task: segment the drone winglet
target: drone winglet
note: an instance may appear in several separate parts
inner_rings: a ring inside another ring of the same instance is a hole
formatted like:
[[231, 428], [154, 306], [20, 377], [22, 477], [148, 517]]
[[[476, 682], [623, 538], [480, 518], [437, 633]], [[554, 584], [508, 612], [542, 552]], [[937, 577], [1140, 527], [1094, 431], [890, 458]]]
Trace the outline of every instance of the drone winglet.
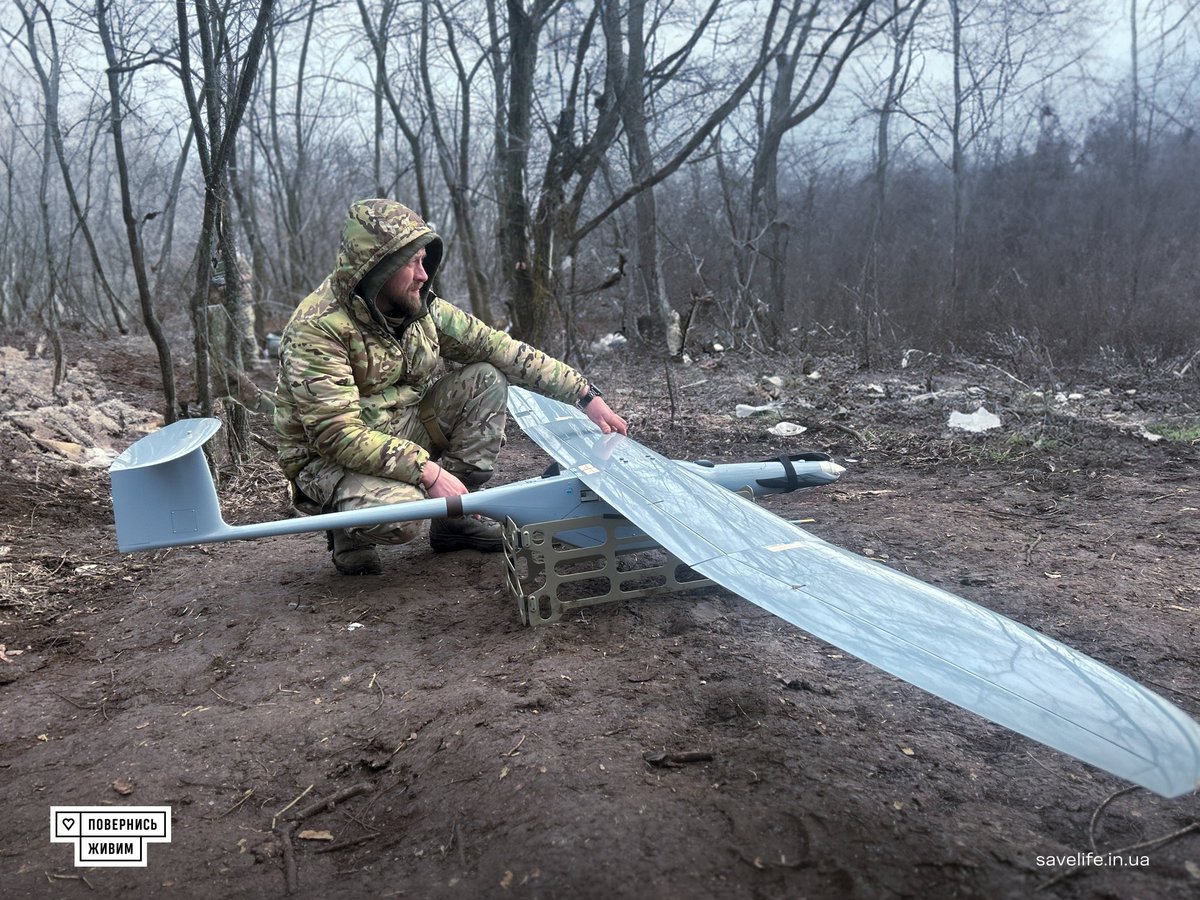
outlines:
[[885, 566], [826, 543], [754, 504], [718, 489], [694, 472], [619, 434], [601, 435], [585, 416], [566, 405], [511, 387], [509, 405], [522, 428], [562, 466], [648, 535], [701, 574], [819, 638], [909, 682], [1003, 726], [1170, 798], [1200, 786], [1200, 725], [1168, 701], [1094, 659], [1010, 619]]

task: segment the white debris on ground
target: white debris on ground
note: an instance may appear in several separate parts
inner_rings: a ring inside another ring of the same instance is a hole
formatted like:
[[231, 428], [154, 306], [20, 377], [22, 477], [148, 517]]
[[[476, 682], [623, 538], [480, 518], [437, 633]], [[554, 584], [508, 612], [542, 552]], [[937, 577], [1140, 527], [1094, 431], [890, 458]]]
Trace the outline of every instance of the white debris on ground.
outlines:
[[621, 348], [627, 345], [627, 339], [623, 334], [615, 333], [609, 333], [590, 343], [589, 348], [593, 354], [597, 354]]
[[767, 429], [768, 433], [776, 436], [787, 437], [799, 435], [807, 431], [807, 427], [788, 421], [780, 421], [779, 423]]
[[767, 433], [779, 437], [791, 437], [807, 432], [807, 427], [790, 421], [782, 420], [783, 410], [812, 409], [815, 405], [810, 401], [801, 397], [781, 399], [786, 385], [784, 378], [778, 375], [762, 375], [753, 385], [751, 392], [767, 396], [768, 402], [758, 405], [747, 403], [736, 403], [734, 411], [736, 418], [747, 418], [766, 415], [773, 424], [766, 429]]
[[773, 399], [777, 399], [782, 392], [784, 385], [784, 381], [782, 377], [778, 376], [761, 376], [759, 383], [759, 387], [765, 394]]
[[1150, 431], [1143, 424], [1139, 426], [1138, 435], [1150, 443], [1158, 443], [1164, 440], [1164, 436]]
[[963, 413], [956, 410], [951, 412], [948, 422], [950, 428], [974, 433], [978, 433], [1001, 427], [1001, 419], [981, 405], [978, 409], [971, 413]]
[[119, 453], [135, 439], [162, 426], [160, 413], [139, 408], [107, 392], [93, 365], [86, 358], [71, 366], [56, 395], [53, 389], [54, 361], [48, 358], [30, 357], [24, 350], [0, 346], [0, 445], [5, 451], [5, 465], [18, 465], [29, 456], [62, 460], [85, 467], [106, 468]]
[[747, 418], [755, 415], [776, 412], [781, 408], [781, 404], [777, 402], [773, 402], [763, 405], [752, 405], [741, 403], [735, 404], [735, 416], [738, 418]]
[[[978, 380], [969, 375], [948, 372], [919, 384], [907, 373], [890, 378], [877, 372], [855, 383], [852, 389], [873, 405], [898, 404], [911, 407], [926, 406], [948, 418], [947, 425], [957, 431], [982, 432], [1002, 427], [998, 420], [1006, 409], [1011, 414], [1005, 418], [1025, 423], [1036, 421], [1050, 415], [1100, 424], [1129, 433], [1151, 443], [1169, 441], [1169, 434], [1160, 434], [1164, 418], [1188, 421], [1187, 416], [1161, 408], [1161, 401], [1148, 401], [1145, 392], [1135, 388], [1072, 386], [1058, 384], [1042, 389], [1031, 386], [991, 365], [995, 373], [1007, 377], [1004, 382], [988, 373]], [[974, 418], [980, 414], [962, 411], [985, 408], [986, 417]], [[978, 371], [989, 367], [973, 365]], [[907, 368], [902, 358], [900, 368]]]

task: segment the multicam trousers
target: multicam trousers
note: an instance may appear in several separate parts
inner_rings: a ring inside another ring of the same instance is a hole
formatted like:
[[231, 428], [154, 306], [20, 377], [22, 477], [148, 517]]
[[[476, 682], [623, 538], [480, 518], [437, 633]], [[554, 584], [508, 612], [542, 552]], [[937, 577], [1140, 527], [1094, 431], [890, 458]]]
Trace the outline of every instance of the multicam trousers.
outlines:
[[[418, 406], [409, 407], [397, 415], [388, 429], [393, 436], [412, 441], [424, 447], [445, 469], [460, 478], [469, 487], [479, 486], [491, 476], [506, 422], [507, 378], [490, 363], [474, 363], [452, 372], [435, 382]], [[297, 476], [296, 487], [323, 511], [344, 511], [424, 499], [425, 493], [420, 486], [387, 478], [350, 471], [330, 461], [319, 458], [306, 466]], [[396, 522], [346, 530], [375, 543], [402, 544], [419, 537], [423, 522]]]

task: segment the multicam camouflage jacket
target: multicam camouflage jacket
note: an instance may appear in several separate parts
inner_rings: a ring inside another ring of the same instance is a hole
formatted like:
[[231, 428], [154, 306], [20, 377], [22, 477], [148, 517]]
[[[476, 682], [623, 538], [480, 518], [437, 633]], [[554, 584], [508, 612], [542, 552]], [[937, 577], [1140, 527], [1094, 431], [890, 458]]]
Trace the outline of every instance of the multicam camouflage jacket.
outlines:
[[347, 469], [416, 484], [429, 453], [417, 444], [392, 436], [389, 424], [410, 412], [435, 380], [440, 359], [463, 364], [486, 361], [496, 366], [511, 382], [570, 403], [587, 391], [587, 380], [573, 368], [497, 330], [424, 289], [422, 314], [394, 329], [354, 290], [364, 276], [382, 259], [415, 243], [426, 250], [425, 267], [431, 283], [442, 254], [441, 241], [414, 212], [393, 201], [376, 199], [354, 203], [345, 222], [334, 271], [295, 310], [282, 336], [275, 420], [279, 463], [291, 481], [309, 463], [320, 456]]

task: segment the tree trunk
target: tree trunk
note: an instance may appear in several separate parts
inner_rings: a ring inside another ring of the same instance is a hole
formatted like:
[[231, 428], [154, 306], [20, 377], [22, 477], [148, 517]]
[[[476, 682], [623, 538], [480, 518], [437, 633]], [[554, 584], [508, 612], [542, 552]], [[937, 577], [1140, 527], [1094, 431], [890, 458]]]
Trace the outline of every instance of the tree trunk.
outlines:
[[953, 106], [951, 126], [952, 156], [951, 161], [952, 183], [952, 229], [949, 295], [951, 314], [960, 325], [966, 315], [961, 293], [960, 274], [962, 249], [965, 183], [963, 138], [963, 114], [965, 101], [962, 82], [963, 51], [962, 44], [962, 20], [959, 0], [948, 0], [951, 18], [952, 40]]
[[1130, 33], [1130, 78], [1129, 133], [1130, 160], [1129, 213], [1126, 217], [1126, 250], [1128, 261], [1128, 269], [1121, 313], [1122, 331], [1128, 330], [1140, 305], [1140, 279], [1144, 255], [1145, 189], [1145, 159], [1140, 132], [1141, 126], [1141, 86], [1139, 66], [1138, 0], [1131, 0], [1129, 13]]
[[[506, 0], [509, 29], [509, 90], [507, 108], [507, 129], [503, 154], [499, 161], [502, 183], [499, 197], [501, 262], [510, 295], [513, 336], [537, 347], [544, 343], [551, 333], [552, 301], [549, 286], [535, 275], [535, 262], [530, 251], [530, 218], [525, 179], [531, 128], [534, 77], [538, 40], [534, 17], [524, 9], [521, 0]], [[552, 248], [543, 247], [538, 272], [553, 264]]]
[[750, 192], [750, 241], [756, 244], [756, 252], [765, 271], [766, 304], [769, 311], [769, 321], [765, 323], [768, 339], [774, 343], [781, 337], [790, 314], [786, 262], [790, 225], [781, 220], [778, 184], [778, 157], [785, 133], [789, 107], [791, 103], [799, 52], [798, 48], [793, 52], [776, 57], [776, 78], [772, 89], [766, 120], [760, 132], [754, 163]]
[[872, 359], [872, 342], [879, 337], [884, 309], [880, 272], [885, 252], [885, 243], [891, 239], [887, 214], [887, 185], [891, 160], [890, 127], [894, 114], [908, 88], [908, 71], [911, 60], [911, 39], [913, 30], [928, 0], [919, 0], [914, 7], [906, 6], [908, 18], [902, 25], [899, 18], [902, 12], [900, 0], [892, 0], [892, 25], [890, 32], [892, 43], [891, 63], [876, 125], [875, 161], [872, 172], [873, 190], [865, 244], [864, 259], [858, 294], [860, 298], [859, 322], [861, 349], [860, 365], [870, 367]]
[[45, 106], [45, 125], [48, 147], [52, 147], [75, 220], [84, 239], [113, 323], [121, 334], [128, 334], [128, 328], [124, 322], [124, 311], [108, 280], [86, 213], [79, 200], [67, 162], [59, 116], [59, 88], [61, 73], [61, 64], [53, 18], [49, 10], [41, 0], [34, 0], [45, 21], [51, 48], [50, 68], [48, 72], [42, 62], [35, 37], [35, 17], [18, 3], [18, 8], [24, 20], [27, 37], [27, 49], [42, 89]]
[[437, 149], [437, 157], [450, 198], [456, 233], [456, 247], [462, 258], [470, 305], [474, 315], [489, 325], [494, 324], [489, 301], [486, 278], [483, 269], [470, 199], [471, 80], [457, 51], [454, 19], [448, 15], [440, 0], [434, 0], [455, 67], [460, 103], [457, 148], [452, 148], [444, 133], [432, 80], [429, 76], [429, 47], [430, 27], [429, 4], [422, 4], [422, 26], [420, 44], [420, 69], [427, 110]]
[[153, 307], [137, 220], [133, 210], [129, 172], [124, 146], [120, 84], [117, 70], [118, 62], [109, 26], [106, 0], [97, 0], [95, 9], [97, 23], [108, 67], [106, 78], [109, 95], [110, 123], [121, 197], [122, 214], [144, 323], [157, 351], [163, 384], [164, 400], [164, 418], [167, 423], [175, 422], [177, 415], [176, 392], [171, 347]]
[[[632, 276], [630, 286], [637, 320], [644, 316], [652, 324], [648, 334], [643, 334], [673, 357], [682, 352], [677, 313], [674, 317], [668, 297], [660, 258], [656, 201], [653, 187], [649, 187], [634, 198], [634, 240], [631, 249]], [[625, 80], [620, 96], [622, 120], [629, 140], [631, 180], [636, 184], [648, 181], [653, 174], [654, 162], [646, 127], [645, 0], [630, 0], [626, 13], [627, 43], [629, 49], [625, 70]]]
[[[240, 157], [235, 145], [230, 157], [229, 176], [230, 189], [237, 209], [241, 230], [245, 234], [251, 258], [251, 276], [249, 282], [251, 316], [256, 347], [265, 344], [268, 315], [264, 287], [267, 282], [265, 266], [269, 251], [263, 242], [253, 184], [247, 187], [241, 178]], [[254, 172], [253, 163], [249, 171]]]
[[[759, 144], [755, 152], [750, 201], [750, 241], [761, 240], [765, 245], [766, 282], [767, 302], [771, 320], [767, 325], [769, 338], [774, 342], [784, 335], [795, 306], [791, 301], [787, 284], [787, 262], [790, 226], [781, 216], [778, 183], [778, 157], [784, 136], [814, 115], [828, 100], [846, 63], [855, 52], [883, 28], [887, 20], [866, 29], [866, 17], [875, 0], [859, 0], [843, 14], [838, 24], [827, 32], [819, 47], [814, 50], [807, 45], [816, 32], [815, 23], [821, 7], [818, 3], [803, 9], [798, 5], [791, 8], [783, 39], [785, 48], [775, 56], [776, 74], [765, 120], [760, 127]], [[797, 78], [801, 60], [807, 68], [801, 80]]]
[[[403, 135], [411, 153], [413, 173], [416, 185], [416, 202], [406, 201], [421, 215], [427, 217], [431, 214], [431, 204], [425, 172], [425, 150], [420, 129], [413, 128], [404, 112], [405, 108], [397, 97], [392, 85], [393, 78], [388, 76], [387, 58], [390, 36], [388, 29], [396, 9], [395, 0], [387, 0], [382, 5], [378, 26], [373, 22], [364, 0], [358, 0], [358, 7], [365, 31], [375, 57], [375, 88], [377, 99], [380, 94], [386, 101], [396, 125]], [[377, 119], [376, 146], [378, 153], [382, 152], [379, 143], [382, 139], [382, 115]], [[376, 177], [381, 193], [386, 192], [381, 173], [377, 173]]]

